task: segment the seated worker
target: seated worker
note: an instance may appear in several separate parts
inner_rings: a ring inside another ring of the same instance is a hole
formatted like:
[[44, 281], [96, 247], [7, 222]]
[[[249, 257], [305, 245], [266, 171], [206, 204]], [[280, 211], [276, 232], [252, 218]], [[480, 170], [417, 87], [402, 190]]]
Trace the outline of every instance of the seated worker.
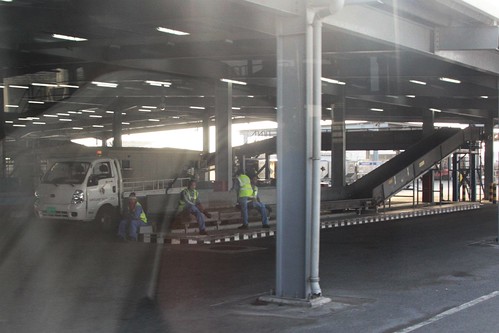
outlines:
[[248, 229], [248, 203], [252, 204], [254, 208], [258, 208], [262, 216], [262, 226], [265, 228], [269, 228], [268, 221], [265, 209], [265, 205], [259, 202], [256, 198], [253, 193], [253, 186], [249, 177], [240, 170], [236, 174], [236, 178], [234, 182], [234, 188], [236, 191], [237, 199], [241, 212], [243, 223], [238, 229]]
[[258, 178], [259, 177], [255, 176], [251, 179], [251, 182], [253, 193], [249, 203], [248, 204], [249, 207], [255, 208], [260, 212], [262, 219], [262, 227], [265, 228], [269, 228], [267, 212], [266, 204], [262, 203], [258, 195], [258, 189], [257, 184]]
[[196, 180], [189, 180], [188, 187], [181, 192], [177, 212], [177, 214], [191, 214], [195, 216], [199, 226], [199, 235], [207, 235], [205, 228], [205, 221], [204, 216], [211, 218], [211, 214], [208, 213], [203, 207], [199, 199], [199, 192], [195, 189], [197, 188], [197, 184]]
[[124, 214], [123, 218], [119, 224], [118, 233], [119, 237], [123, 240], [127, 240], [127, 228], [128, 226], [129, 235], [131, 239], [137, 241], [138, 237], [138, 232], [141, 225], [147, 225], [147, 218], [145, 213], [141, 205], [137, 200], [135, 192], [131, 192], [128, 199], [128, 205], [127, 210]]

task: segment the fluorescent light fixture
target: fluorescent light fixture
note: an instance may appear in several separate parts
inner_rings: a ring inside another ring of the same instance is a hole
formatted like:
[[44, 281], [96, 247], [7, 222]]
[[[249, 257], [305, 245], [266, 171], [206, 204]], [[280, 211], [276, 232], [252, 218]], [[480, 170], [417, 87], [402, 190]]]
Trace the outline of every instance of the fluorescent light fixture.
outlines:
[[180, 117], [178, 116], [174, 116], [171, 118], [176, 119], [180, 119]]
[[56, 84], [42, 83], [38, 83], [34, 82], [36, 83], [31, 83], [31, 85], [36, 86], [51, 87], [58, 87], [58, 85]]
[[142, 108], [147, 109], [157, 109], [157, 106], [142, 106]]
[[397, 99], [398, 97], [399, 96], [391, 95], [387, 95], [388, 98]]
[[241, 107], [232, 107], [232, 110], [241, 110]]
[[78, 114], [78, 112], [74, 111], [67, 111], [68, 114]]
[[254, 98], [256, 96], [252, 95], [249, 95], [246, 97], [250, 98]]
[[122, 115], [126, 115], [126, 113], [124, 112], [122, 112]]
[[170, 87], [172, 83], [170, 82], [162, 81], [146, 80], [145, 82], [150, 85], [154, 86], [165, 87]]
[[221, 81], [223, 82], [236, 84], [241, 85], [247, 85], [247, 83], [242, 81], [240, 81], [229, 79], [222, 78]]
[[17, 119], [20, 121], [29, 121], [32, 119], [21, 117]]
[[104, 128], [104, 126], [102, 125], [92, 125], [92, 127], [97, 128]]
[[378, 108], [370, 108], [371, 111], [382, 112], [384, 111], [384, 109]]
[[0, 85], [0, 89], [4, 89], [4, 85]]
[[45, 117], [52, 118], [58, 118], [58, 116], [57, 115], [47, 114], [42, 115]]
[[339, 85], [346, 85], [346, 83], [345, 82], [334, 79], [327, 78], [323, 77], [321, 77], [321, 80], [325, 82]]
[[489, 97], [490, 96], [483, 95], [479, 97], [482, 99], [488, 99]]
[[81, 112], [90, 113], [95, 113], [95, 110], [92, 110], [84, 109], [80, 111], [83, 111]]
[[60, 34], [52, 34], [53, 39], [54, 38], [71, 41], [76, 41], [80, 42], [82, 41], [86, 41], [89, 39], [79, 37], [66, 35]]
[[28, 103], [31, 104], [43, 104], [46, 102], [40, 101], [35, 101], [29, 100]]
[[109, 114], [114, 114], [114, 111], [107, 110], [106, 113]]
[[62, 118], [60, 118], [59, 121], [68, 122], [72, 122], [72, 119]]
[[11, 2], [14, 0], [2, 0], [0, 1], [7, 2]]
[[92, 81], [91, 83], [99, 87], [106, 87], [111, 88], [115, 88], [119, 85], [117, 83], [105, 82], [96, 81]]
[[137, 110], [140, 112], [151, 112], [151, 109], [143, 109], [141, 108]]
[[128, 122], [122, 122], [122, 125], [130, 125], [130, 123]]
[[29, 89], [29, 87], [28, 86], [18, 85], [9, 85], [10, 88], [25, 89]]
[[416, 80], [409, 80], [409, 82], [420, 85], [426, 85], [427, 83], [422, 81]]
[[26, 125], [22, 124], [13, 124], [14, 127], [26, 127]]
[[92, 114], [88, 116], [91, 118], [102, 118], [102, 116], [100, 115], [96, 115]]
[[161, 32], [176, 35], [181, 36], [190, 35], [190, 33], [177, 30], [167, 28], [163, 27], [157, 27], [156, 30]]
[[13, 121], [7, 120], [4, 122], [8, 124], [13, 124]]
[[6, 105], [5, 106], [5, 107], [12, 108], [19, 108], [19, 105], [16, 105], [8, 104]]
[[80, 87], [76, 85], [62, 84], [57, 85], [62, 88], [72, 88], [77, 89]]
[[413, 95], [404, 95], [408, 98], [414, 98], [417, 96]]
[[158, 122], [161, 120], [157, 119], [148, 119], [148, 121], [153, 122]]
[[68, 113], [57, 113], [57, 115], [62, 116], [70, 116], [70, 114]]
[[442, 112], [442, 110], [434, 108], [432, 108], [428, 109], [434, 112]]
[[33, 124], [38, 125], [44, 125], [47, 123], [43, 122], [33, 122]]
[[190, 109], [195, 109], [204, 110], [205, 108], [206, 107], [198, 106], [189, 106]]
[[83, 130], [83, 128], [81, 127], [72, 127], [73, 130]]
[[332, 107], [327, 107], [326, 110], [331, 111], [332, 111]]
[[462, 83], [461, 82], [461, 81], [456, 79], [444, 77], [440, 77], [439, 80], [446, 82], [458, 84]]

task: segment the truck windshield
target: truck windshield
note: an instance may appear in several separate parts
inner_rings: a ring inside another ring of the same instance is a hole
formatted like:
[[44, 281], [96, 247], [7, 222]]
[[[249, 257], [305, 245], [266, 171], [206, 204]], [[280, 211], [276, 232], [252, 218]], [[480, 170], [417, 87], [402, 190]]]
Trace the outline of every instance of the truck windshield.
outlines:
[[59, 184], [81, 184], [84, 180], [90, 166], [90, 162], [76, 162], [72, 161], [70, 162], [57, 162], [47, 171], [42, 180], [42, 183]]

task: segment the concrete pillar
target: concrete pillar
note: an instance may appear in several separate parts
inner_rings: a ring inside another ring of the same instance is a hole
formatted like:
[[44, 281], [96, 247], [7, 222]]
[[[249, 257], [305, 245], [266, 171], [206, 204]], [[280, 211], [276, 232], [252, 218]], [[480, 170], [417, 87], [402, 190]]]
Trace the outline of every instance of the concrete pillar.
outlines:
[[460, 174], [458, 159], [458, 155], [454, 153], [452, 156], [452, 181], [453, 195], [453, 199], [451, 199], [455, 202], [459, 201], [460, 195], [459, 191], [460, 189], [460, 178], [459, 180]]
[[331, 154], [332, 171], [331, 180], [333, 188], [340, 188], [345, 186], [345, 171], [346, 149], [345, 139], [346, 135], [345, 119], [346, 99], [343, 93], [340, 98], [340, 102], [332, 106], [331, 116], [332, 122], [331, 133], [332, 137]]
[[113, 147], [117, 148], [121, 148], [122, 146], [122, 115], [121, 108], [117, 107], [114, 111], [113, 118], [113, 126], [112, 130], [113, 136]]
[[232, 185], [232, 169], [233, 165], [232, 160], [232, 144], [231, 140], [232, 112], [232, 83], [218, 82], [217, 81], [215, 91], [215, 110], [216, 132], [216, 144], [215, 167], [215, 177], [216, 181], [225, 181], [229, 189]]
[[310, 282], [307, 278], [310, 274], [310, 260], [311, 206], [306, 202], [310, 200], [312, 167], [311, 152], [311, 133], [312, 115], [307, 113], [306, 96], [306, 25], [305, 14], [301, 17], [282, 19], [278, 24], [277, 47], [277, 119], [278, 123], [277, 140], [278, 171], [277, 190], [276, 291], [276, 298], [306, 299], [311, 291]]
[[271, 154], [267, 153], [265, 155], [265, 179], [268, 180], [270, 179], [270, 155]]
[[203, 130], [203, 153], [208, 154], [210, 150], [210, 115], [207, 108], [205, 115], [204, 113], [202, 120]]
[[474, 202], [475, 200], [476, 202], [476, 193], [477, 195], [476, 186], [477, 186], [476, 179], [476, 162], [477, 154], [473, 153], [470, 152], [469, 156], [470, 162], [470, 201]]
[[[433, 190], [434, 180], [433, 172], [429, 170], [422, 178], [422, 187], [423, 185], [422, 194], [422, 201], [426, 203], [434, 203], [434, 194]], [[425, 138], [432, 135], [434, 132], [434, 111], [428, 110], [423, 111], [423, 137]]]
[[489, 119], [485, 124], [484, 155], [484, 179], [485, 199], [489, 200], [489, 193], [488, 189], [490, 188], [490, 184], [494, 182], [494, 156], [493, 145], [494, 139], [493, 130], [494, 124], [493, 119]]
[[0, 140], [0, 178], [4, 178], [6, 177], [6, 173], [5, 148], [5, 141], [1, 139]]

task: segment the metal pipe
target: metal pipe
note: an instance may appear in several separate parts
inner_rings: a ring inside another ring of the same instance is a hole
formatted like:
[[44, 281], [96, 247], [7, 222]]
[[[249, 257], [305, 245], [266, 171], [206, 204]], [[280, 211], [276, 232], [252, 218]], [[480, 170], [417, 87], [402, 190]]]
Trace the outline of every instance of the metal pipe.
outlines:
[[307, 108], [309, 108], [310, 97], [313, 92], [312, 105], [312, 176], [310, 189], [311, 193], [311, 222], [310, 277], [309, 279], [312, 297], [316, 297], [321, 296], [322, 292], [319, 283], [319, 260], [320, 238], [320, 202], [321, 198], [320, 185], [320, 163], [321, 141], [321, 127], [320, 123], [322, 111], [322, 85], [321, 81], [322, 71], [322, 19], [340, 10], [344, 4], [344, 0], [332, 0], [327, 7], [307, 10], [307, 59], [313, 59], [313, 61], [307, 61], [307, 79], [310, 79], [309, 69], [312, 69], [312, 82], [311, 87], [307, 87]]

